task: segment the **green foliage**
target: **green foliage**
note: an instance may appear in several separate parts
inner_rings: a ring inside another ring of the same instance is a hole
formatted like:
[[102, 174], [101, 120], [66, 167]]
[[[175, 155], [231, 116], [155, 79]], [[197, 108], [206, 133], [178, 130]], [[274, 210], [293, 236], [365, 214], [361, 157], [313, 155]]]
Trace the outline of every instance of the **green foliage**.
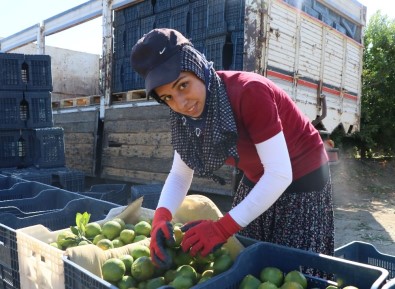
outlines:
[[361, 124], [360, 131], [353, 135], [352, 139], [362, 158], [371, 157], [378, 155], [390, 156], [395, 154], [395, 19], [391, 19], [377, 11], [371, 18], [366, 28], [364, 40], [365, 50], [363, 58], [362, 91], [361, 114]]

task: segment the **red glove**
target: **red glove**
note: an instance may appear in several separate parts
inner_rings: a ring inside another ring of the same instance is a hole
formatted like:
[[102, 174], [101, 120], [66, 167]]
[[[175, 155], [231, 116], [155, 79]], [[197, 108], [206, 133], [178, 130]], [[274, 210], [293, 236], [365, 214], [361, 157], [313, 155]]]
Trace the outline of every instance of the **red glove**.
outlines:
[[227, 240], [230, 237], [241, 229], [241, 228], [233, 219], [229, 214], [226, 215], [217, 221], [207, 220], [199, 220], [190, 222], [181, 227], [181, 231], [185, 232], [181, 245], [184, 252], [190, 251], [191, 255], [194, 256], [200, 251], [200, 253], [203, 257], [214, 251], [224, 244]]
[[169, 268], [172, 261], [170, 256], [166, 249], [166, 239], [169, 244], [175, 243], [172, 224], [170, 222], [172, 218], [171, 212], [167, 208], [161, 207], [156, 209], [152, 223], [151, 239], [150, 244], [150, 253], [152, 261], [157, 267], [162, 268]]

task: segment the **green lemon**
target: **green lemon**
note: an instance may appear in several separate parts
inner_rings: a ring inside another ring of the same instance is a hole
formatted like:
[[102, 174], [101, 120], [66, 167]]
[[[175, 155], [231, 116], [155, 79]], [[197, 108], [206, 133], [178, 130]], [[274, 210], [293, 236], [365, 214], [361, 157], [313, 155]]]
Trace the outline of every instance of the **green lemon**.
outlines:
[[95, 222], [91, 222], [93, 223], [88, 223], [85, 228], [85, 237], [89, 239], [93, 239], [96, 236], [100, 234], [102, 229], [101, 228], [100, 224], [99, 224]]
[[119, 282], [118, 280], [117, 287], [120, 289], [127, 289], [132, 288], [136, 286], [137, 286], [137, 281], [131, 276], [123, 276], [121, 280]]
[[103, 263], [102, 268], [103, 279], [109, 282], [116, 282], [120, 281], [123, 277], [125, 273], [126, 269], [124, 264], [120, 259], [116, 258], [110, 258]]
[[119, 237], [121, 241], [125, 244], [129, 244], [132, 243], [135, 237], [135, 232], [132, 230], [128, 229], [125, 229], [120, 232], [120, 236]]
[[153, 277], [155, 269], [155, 268], [150, 258], [151, 257], [144, 256], [137, 258], [133, 263], [131, 269], [131, 275], [138, 281], [145, 281]]
[[284, 279], [284, 282], [288, 282], [292, 281], [298, 283], [305, 289], [307, 288], [307, 279], [300, 271], [294, 270], [287, 273]]
[[102, 234], [107, 238], [111, 240], [112, 240], [119, 236], [122, 229], [121, 225], [119, 222], [111, 220], [112, 221], [108, 221], [102, 225]]
[[138, 235], [145, 235], [143, 236], [149, 237], [152, 229], [151, 224], [146, 221], [141, 221], [134, 225], [134, 230], [137, 236]]
[[247, 274], [242, 280], [240, 284], [239, 289], [257, 289], [260, 285], [261, 283], [259, 279], [254, 276], [250, 274]]
[[283, 284], [284, 276], [283, 272], [278, 268], [274, 267], [264, 267], [266, 268], [262, 269], [259, 276], [261, 281], [264, 282], [268, 281], [270, 282], [278, 287], [282, 285]]

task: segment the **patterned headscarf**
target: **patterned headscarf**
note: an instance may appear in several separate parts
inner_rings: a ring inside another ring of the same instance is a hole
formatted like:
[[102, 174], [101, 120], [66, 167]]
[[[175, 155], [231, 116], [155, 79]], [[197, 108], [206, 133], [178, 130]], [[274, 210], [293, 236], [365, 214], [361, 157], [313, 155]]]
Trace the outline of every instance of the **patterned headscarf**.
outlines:
[[204, 112], [200, 120], [194, 120], [189, 117], [170, 110], [171, 123], [172, 129], [172, 143], [174, 148], [180, 155], [183, 160], [198, 176], [210, 178], [219, 183], [225, 184], [225, 180], [213, 173], [221, 167], [229, 156], [234, 157], [237, 164], [238, 156], [236, 145], [237, 139], [237, 130], [234, 118], [224, 84], [217, 74], [212, 66], [212, 63], [207, 61], [204, 55], [190, 45], [186, 45], [182, 47], [181, 58], [181, 70], [193, 72], [206, 84], [206, 100]]

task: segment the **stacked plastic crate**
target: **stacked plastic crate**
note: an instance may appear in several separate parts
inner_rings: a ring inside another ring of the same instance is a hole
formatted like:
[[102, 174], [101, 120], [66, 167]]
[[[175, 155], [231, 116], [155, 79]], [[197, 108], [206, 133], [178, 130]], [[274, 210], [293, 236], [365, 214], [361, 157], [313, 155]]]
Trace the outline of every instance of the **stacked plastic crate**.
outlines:
[[114, 50], [113, 83], [113, 93], [140, 89], [144, 89], [144, 80], [132, 70], [130, 64], [130, 51], [139, 38], [154, 28], [174, 28], [189, 38], [197, 49], [206, 55], [207, 59], [213, 62], [216, 70], [243, 70], [244, 16], [245, 0], [161, 0], [153, 1], [147, 0], [115, 12], [114, 17]]
[[63, 127], [53, 127], [51, 100], [52, 83], [51, 70], [51, 60], [49, 55], [31, 55], [7, 53], [1, 53], [0, 58], [0, 170], [2, 174], [18, 176], [22, 178], [52, 184], [54, 177], [60, 179], [60, 182], [66, 184], [63, 188], [75, 191], [82, 190], [84, 177], [82, 173], [65, 168], [64, 137]]

